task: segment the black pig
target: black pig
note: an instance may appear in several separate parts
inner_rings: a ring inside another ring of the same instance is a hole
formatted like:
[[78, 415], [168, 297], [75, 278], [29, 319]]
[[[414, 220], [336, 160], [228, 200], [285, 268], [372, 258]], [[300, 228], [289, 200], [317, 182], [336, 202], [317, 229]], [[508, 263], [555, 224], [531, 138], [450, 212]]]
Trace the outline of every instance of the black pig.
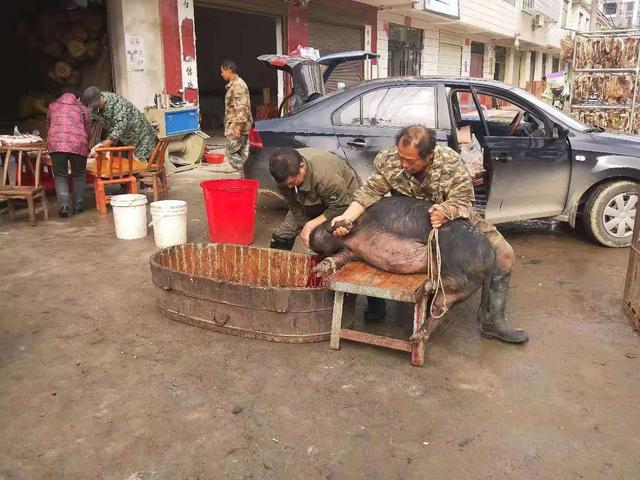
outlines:
[[[352, 261], [361, 260], [375, 268], [394, 273], [423, 273], [427, 271], [427, 260], [429, 253], [427, 239], [432, 229], [428, 213], [431, 203], [410, 197], [398, 195], [384, 198], [367, 209], [363, 215], [356, 220], [350, 233], [343, 237], [336, 237], [331, 233], [329, 223], [322, 224], [311, 233], [310, 247], [324, 259], [317, 267], [318, 273], [325, 273], [333, 267], [338, 268]], [[485, 282], [489, 282], [494, 263], [494, 252], [485, 237], [465, 219], [457, 219], [447, 223], [439, 229], [439, 239], [442, 263], [442, 275], [445, 287], [446, 306], [441, 294], [434, 302], [431, 314], [437, 314], [454, 303], [468, 297]]]

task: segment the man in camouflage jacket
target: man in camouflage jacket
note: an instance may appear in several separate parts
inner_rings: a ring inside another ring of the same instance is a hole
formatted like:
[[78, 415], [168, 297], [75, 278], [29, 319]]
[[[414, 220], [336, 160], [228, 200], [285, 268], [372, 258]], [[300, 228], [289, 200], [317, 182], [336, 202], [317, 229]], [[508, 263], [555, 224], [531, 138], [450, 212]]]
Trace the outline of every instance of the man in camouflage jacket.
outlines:
[[[458, 218], [466, 218], [485, 235], [495, 252], [496, 261], [488, 292], [483, 292], [483, 298], [478, 315], [483, 336], [511, 343], [525, 343], [529, 338], [523, 331], [512, 329], [505, 315], [506, 298], [514, 257], [514, 251], [499, 232], [473, 209], [474, 194], [472, 178], [459, 154], [450, 148], [436, 145], [436, 134], [434, 130], [417, 125], [404, 128], [397, 137], [395, 147], [380, 152], [374, 162], [374, 171], [367, 181], [354, 195], [354, 201], [342, 215], [333, 219], [332, 226], [339, 222], [352, 223], [369, 207], [390, 192], [427, 200], [434, 204], [429, 213], [432, 226], [437, 229], [448, 221]], [[348, 233], [349, 228], [341, 227], [336, 229], [335, 235], [341, 236]]]
[[225, 109], [224, 132], [226, 143], [225, 158], [233, 168], [240, 172], [249, 154], [249, 146], [248, 135], [253, 122], [250, 101], [250, 94], [247, 85], [237, 73], [237, 66], [233, 61], [225, 60], [221, 66], [221, 76], [226, 82]]
[[103, 125], [108, 130], [108, 138], [101, 143], [100, 147], [121, 146], [135, 146], [135, 157], [142, 162], [147, 162], [157, 142], [157, 135], [155, 130], [140, 111], [127, 99], [117, 94], [110, 92], [101, 92], [97, 87], [93, 86], [87, 88], [84, 92], [82, 101], [91, 109], [93, 119]]
[[[313, 148], [294, 149], [289, 146], [278, 150], [270, 158], [270, 172], [289, 208], [288, 212], [283, 222], [273, 233], [270, 248], [286, 250], [292, 250], [297, 235], [308, 248], [310, 234], [315, 228], [341, 214], [347, 209], [360, 185], [359, 179], [352, 167], [334, 154]], [[386, 305], [383, 299], [368, 297], [368, 303], [364, 315], [365, 320], [372, 321], [384, 318], [386, 311]]]

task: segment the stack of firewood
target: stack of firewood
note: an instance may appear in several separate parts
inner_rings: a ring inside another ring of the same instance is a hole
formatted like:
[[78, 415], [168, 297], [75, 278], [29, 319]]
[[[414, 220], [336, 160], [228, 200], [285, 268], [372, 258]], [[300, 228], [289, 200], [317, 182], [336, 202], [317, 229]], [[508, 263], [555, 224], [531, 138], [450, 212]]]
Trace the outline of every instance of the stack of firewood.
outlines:
[[[18, 45], [25, 46], [24, 56], [30, 56], [29, 61], [40, 66], [38, 78], [30, 79], [30, 91], [19, 100], [19, 115], [26, 128], [36, 128], [43, 133], [44, 121], [48, 104], [60, 95], [61, 91], [69, 87], [79, 89], [95, 82], [107, 74], [110, 80], [110, 72], [107, 29], [103, 9], [77, 8], [72, 10], [64, 10], [44, 11], [35, 19], [31, 17], [20, 19], [16, 26]], [[103, 72], [105, 65], [109, 72]]]
[[88, 63], [96, 62], [100, 56], [102, 49], [106, 47], [107, 38], [103, 17], [99, 12], [79, 8], [67, 11], [43, 12], [38, 18], [35, 27], [31, 22], [23, 21], [19, 27], [19, 31], [33, 50], [40, 54], [41, 60], [50, 65], [48, 73], [49, 77], [60, 85], [79, 86], [82, 79], [82, 67]]

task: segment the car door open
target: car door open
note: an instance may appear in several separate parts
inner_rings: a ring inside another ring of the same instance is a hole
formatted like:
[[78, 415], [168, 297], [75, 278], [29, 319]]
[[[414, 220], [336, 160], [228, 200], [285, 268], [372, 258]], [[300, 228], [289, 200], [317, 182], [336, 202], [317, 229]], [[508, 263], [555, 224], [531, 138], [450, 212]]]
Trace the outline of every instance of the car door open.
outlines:
[[472, 89], [474, 113], [467, 112], [469, 123], [477, 136], [483, 151], [488, 191], [485, 213], [487, 220], [497, 223], [534, 218], [549, 217], [561, 214], [565, 208], [571, 174], [570, 151], [566, 137], [554, 134], [554, 125], [542, 113], [526, 102], [515, 98], [507, 92], [486, 88]]

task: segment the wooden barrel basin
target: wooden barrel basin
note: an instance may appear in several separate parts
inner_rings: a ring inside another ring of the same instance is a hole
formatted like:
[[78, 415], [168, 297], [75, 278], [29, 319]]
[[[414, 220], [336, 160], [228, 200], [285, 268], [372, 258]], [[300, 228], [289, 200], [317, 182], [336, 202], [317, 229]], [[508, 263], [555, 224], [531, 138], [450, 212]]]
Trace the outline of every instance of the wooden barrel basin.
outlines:
[[278, 342], [303, 343], [329, 340], [333, 305], [333, 292], [321, 286], [321, 281], [311, 271], [317, 262], [316, 257], [305, 254], [247, 246], [219, 244], [186, 244], [163, 249], [153, 255], [150, 260], [153, 283], [158, 287], [158, 304], [163, 314], [174, 320], [224, 333]]

